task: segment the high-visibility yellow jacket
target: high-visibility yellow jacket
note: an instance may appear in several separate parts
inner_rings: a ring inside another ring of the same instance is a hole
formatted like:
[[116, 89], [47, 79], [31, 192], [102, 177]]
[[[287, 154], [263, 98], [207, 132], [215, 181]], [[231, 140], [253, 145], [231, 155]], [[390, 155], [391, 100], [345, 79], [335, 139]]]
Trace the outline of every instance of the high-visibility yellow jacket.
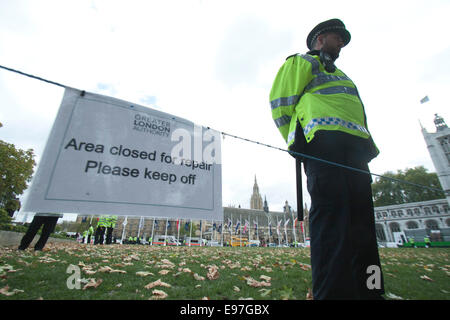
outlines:
[[353, 81], [337, 68], [332, 74], [326, 71], [318, 55], [310, 54], [296, 54], [288, 58], [278, 72], [273, 84], [270, 95], [272, 118], [289, 148], [294, 145], [298, 121], [300, 125], [307, 143], [312, 141], [316, 132], [320, 130], [337, 130], [370, 140], [374, 158], [379, 152], [372, 140], [368, 129], [363, 105]]
[[118, 216], [116, 215], [109, 215], [111, 216], [106, 216], [107, 226], [107, 227], [114, 228], [115, 228], [118, 218]]
[[100, 215], [97, 225], [97, 227], [107, 227], [108, 225], [107, 216], [102, 215], [101, 217]]

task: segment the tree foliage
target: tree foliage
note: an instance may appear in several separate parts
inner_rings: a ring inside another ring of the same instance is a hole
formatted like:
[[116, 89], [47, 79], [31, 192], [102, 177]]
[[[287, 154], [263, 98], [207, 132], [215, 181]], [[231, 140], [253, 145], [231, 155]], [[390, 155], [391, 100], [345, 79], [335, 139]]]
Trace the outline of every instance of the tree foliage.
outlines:
[[12, 144], [0, 140], [0, 206], [6, 208], [10, 202], [25, 191], [31, 179], [34, 169], [35, 163], [33, 150], [31, 149], [25, 151], [17, 148]]
[[387, 172], [382, 175], [384, 176], [407, 181], [413, 183], [422, 185], [442, 190], [441, 192], [415, 186], [408, 184], [390, 180], [379, 176], [372, 185], [373, 198], [375, 207], [414, 202], [424, 201], [444, 198], [445, 196], [436, 173], [428, 173], [426, 168], [419, 166], [414, 168], [408, 168], [404, 170], [398, 170], [396, 174], [392, 172]]

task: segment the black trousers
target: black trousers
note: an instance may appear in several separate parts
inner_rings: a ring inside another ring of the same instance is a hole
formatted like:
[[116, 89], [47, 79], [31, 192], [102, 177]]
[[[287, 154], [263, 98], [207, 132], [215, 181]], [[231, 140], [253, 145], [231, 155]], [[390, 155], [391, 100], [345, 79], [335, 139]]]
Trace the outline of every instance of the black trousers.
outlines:
[[104, 240], [105, 229], [107, 228], [103, 227], [97, 227], [95, 234], [94, 243], [94, 245], [99, 244], [103, 244]]
[[[353, 171], [314, 160], [307, 159], [303, 161], [307, 179], [307, 185], [312, 201], [309, 216], [311, 247], [311, 257], [313, 292], [314, 299], [380, 299], [384, 291], [384, 286], [376, 239], [375, 224], [370, 175]], [[306, 147], [307, 154], [323, 159], [368, 171], [364, 139], [338, 132], [326, 132], [322, 134], [318, 133], [311, 143]], [[380, 281], [373, 281], [368, 278], [373, 275], [378, 276]], [[373, 266], [377, 267], [378, 274], [374, 271]]]
[[50, 235], [54, 230], [57, 223], [59, 217], [45, 216], [35, 216], [32, 221], [27, 231], [23, 237], [19, 246], [19, 250], [25, 250], [30, 244], [33, 240], [36, 234], [43, 224], [43, 228], [40, 237], [34, 247], [35, 250], [42, 250], [46, 243]]
[[106, 244], [111, 244], [112, 242], [112, 237], [113, 229], [115, 229], [111, 227], [107, 227], [106, 232]]

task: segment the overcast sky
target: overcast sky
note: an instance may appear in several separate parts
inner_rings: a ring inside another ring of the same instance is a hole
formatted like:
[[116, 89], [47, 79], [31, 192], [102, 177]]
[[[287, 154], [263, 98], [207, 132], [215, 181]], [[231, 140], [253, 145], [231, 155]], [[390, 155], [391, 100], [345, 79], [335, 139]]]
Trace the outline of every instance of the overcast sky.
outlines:
[[[154, 1], [65, 1], [34, 1], [0, 0], [0, 64], [58, 82], [79, 89], [111, 96], [169, 113], [218, 130], [284, 148], [285, 143], [272, 121], [268, 97], [275, 75], [288, 55], [307, 52], [306, 38], [310, 30], [320, 22], [332, 18], [341, 18], [352, 35], [351, 43], [342, 50], [336, 65], [355, 82], [365, 106], [369, 128], [381, 154], [369, 164], [372, 171], [377, 174], [423, 165], [430, 171], [435, 171], [421, 132], [419, 121], [430, 131], [434, 132], [433, 115], [437, 113], [450, 123], [450, 109], [447, 97], [450, 87], [449, 1], [260, 1], [214, 1], [210, 0]], [[223, 206], [238, 205], [248, 209], [255, 175], [262, 195], [267, 197], [270, 210], [281, 211], [286, 200], [296, 209], [294, 160], [286, 153], [226, 137], [222, 144]], [[4, 126], [0, 131], [0, 138], [23, 149], [33, 148], [39, 160], [63, 95], [64, 89], [0, 69], [0, 121]], [[431, 101], [421, 105], [420, 101], [427, 94]], [[309, 208], [310, 199], [304, 187], [304, 196]]]

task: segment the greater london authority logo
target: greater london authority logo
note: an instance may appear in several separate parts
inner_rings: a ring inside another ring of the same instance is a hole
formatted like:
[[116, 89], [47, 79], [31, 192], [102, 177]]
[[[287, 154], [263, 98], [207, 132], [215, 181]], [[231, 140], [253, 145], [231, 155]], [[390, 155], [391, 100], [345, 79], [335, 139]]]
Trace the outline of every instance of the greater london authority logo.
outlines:
[[133, 130], [141, 132], [160, 136], [165, 137], [169, 137], [171, 130], [171, 126], [169, 121], [164, 120], [148, 115], [143, 115], [138, 113], [134, 116], [133, 123]]

